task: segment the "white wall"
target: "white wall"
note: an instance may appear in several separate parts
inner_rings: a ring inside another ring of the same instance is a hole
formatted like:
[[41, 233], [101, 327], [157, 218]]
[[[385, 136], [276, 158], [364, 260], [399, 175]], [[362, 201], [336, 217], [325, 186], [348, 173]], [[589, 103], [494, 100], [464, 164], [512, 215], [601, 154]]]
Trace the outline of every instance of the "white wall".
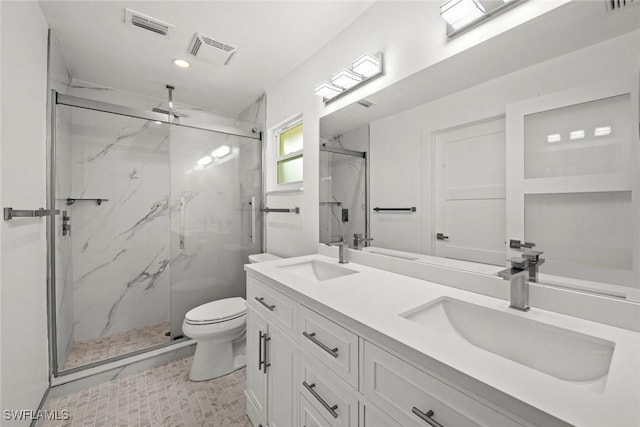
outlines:
[[[271, 129], [279, 123], [302, 112], [304, 121], [304, 191], [295, 193], [267, 194], [266, 205], [274, 208], [300, 206], [301, 215], [273, 216], [267, 220], [267, 251], [278, 255], [291, 256], [315, 252], [319, 233], [319, 118], [394, 83], [405, 77], [465, 50], [490, 38], [559, 6], [566, 1], [527, 2], [511, 11], [484, 24], [478, 29], [447, 42], [445, 26], [439, 15], [439, 2], [433, 1], [417, 2], [377, 2], [340, 34], [304, 63], [267, 91], [267, 129]], [[328, 78], [339, 69], [347, 66], [365, 52], [374, 53], [378, 51], [385, 52], [385, 75], [375, 80], [348, 96], [325, 107], [313, 91], [315, 85]], [[265, 168], [273, 168], [274, 164], [266, 164]], [[267, 131], [267, 142], [271, 136]]]
[[[0, 149], [2, 163], [0, 172], [1, 206], [19, 209], [35, 209], [45, 206], [46, 186], [46, 89], [47, 67], [47, 25], [36, 2], [11, 2], [1, 1], [0, 5], [1, 13], [0, 38], [2, 59], [0, 84], [2, 88], [0, 124]], [[36, 409], [48, 385], [48, 368], [46, 286], [46, 219], [17, 219], [0, 223], [2, 248], [1, 257], [1, 321], [2, 409]], [[20, 422], [7, 422], [7, 425], [29, 425], [28, 419]]]
[[[432, 228], [432, 148], [434, 132], [491, 118], [505, 114], [506, 105], [527, 99], [609, 80], [613, 77], [618, 80], [631, 82], [636, 78], [640, 31], [636, 31], [563, 56], [535, 65], [440, 99], [371, 123], [370, 136], [371, 164], [371, 204], [409, 204], [418, 206], [418, 214], [398, 220], [388, 216], [384, 217], [371, 215], [371, 232], [377, 246], [429, 254], [431, 247], [431, 239], [435, 232]], [[611, 70], [615, 70], [615, 76], [611, 76]]]

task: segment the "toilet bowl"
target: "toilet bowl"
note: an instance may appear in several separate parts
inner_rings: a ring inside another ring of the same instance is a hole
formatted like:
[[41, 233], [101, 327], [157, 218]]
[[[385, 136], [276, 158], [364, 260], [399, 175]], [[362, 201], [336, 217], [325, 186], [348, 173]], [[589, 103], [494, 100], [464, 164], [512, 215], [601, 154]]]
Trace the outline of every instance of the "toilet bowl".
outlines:
[[245, 298], [235, 297], [210, 302], [190, 310], [185, 316], [182, 327], [184, 335], [196, 340], [196, 349], [188, 379], [194, 381], [202, 381], [225, 375], [245, 365], [245, 351], [246, 309]]
[[[203, 381], [226, 375], [246, 365], [246, 302], [244, 298], [234, 297], [214, 301], [196, 307], [186, 313], [182, 326], [183, 335], [196, 340], [196, 348], [189, 376], [191, 381]], [[259, 262], [270, 261], [281, 258], [270, 254], [257, 254], [249, 256], [250, 262]]]

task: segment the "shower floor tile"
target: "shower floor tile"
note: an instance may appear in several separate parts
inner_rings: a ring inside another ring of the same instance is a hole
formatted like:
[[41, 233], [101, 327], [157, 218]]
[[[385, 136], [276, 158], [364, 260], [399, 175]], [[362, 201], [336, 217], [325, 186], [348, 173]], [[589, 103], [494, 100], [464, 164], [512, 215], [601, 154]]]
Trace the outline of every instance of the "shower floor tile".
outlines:
[[70, 350], [64, 365], [64, 370], [69, 369], [121, 355], [167, 342], [171, 339], [165, 335], [170, 329], [170, 321], [160, 322], [121, 332], [110, 335], [87, 340], [74, 342], [71, 346]]
[[192, 357], [187, 357], [134, 375], [117, 379], [49, 401], [45, 408], [61, 418], [67, 418], [64, 411], [68, 411], [68, 420], [47, 420], [42, 423], [42, 427], [107, 426], [171, 426], [252, 427], [251, 423], [246, 415], [245, 398], [245, 369], [241, 369], [223, 377], [201, 382], [192, 382], [188, 380], [188, 373], [191, 367]]

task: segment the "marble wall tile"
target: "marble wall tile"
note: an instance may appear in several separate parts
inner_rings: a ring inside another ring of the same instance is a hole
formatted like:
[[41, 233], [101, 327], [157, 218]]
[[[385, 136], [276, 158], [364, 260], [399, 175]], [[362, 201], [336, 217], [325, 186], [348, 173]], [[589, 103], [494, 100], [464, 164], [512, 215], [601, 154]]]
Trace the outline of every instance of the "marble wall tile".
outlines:
[[[260, 203], [261, 184], [260, 161], [261, 146], [257, 140], [187, 128], [179, 127], [172, 129], [171, 142], [171, 169], [172, 173], [171, 194], [172, 215], [171, 220], [171, 336], [181, 336], [182, 322], [187, 311], [198, 305], [219, 299], [237, 296], [245, 297], [246, 285], [243, 267], [249, 254], [259, 251], [260, 239], [250, 240], [250, 221], [251, 215], [249, 203], [251, 196], [256, 196], [256, 205]], [[212, 163], [204, 167], [196, 167], [198, 160], [225, 144], [232, 151], [226, 157], [214, 159]], [[184, 247], [180, 247], [180, 234], [184, 237]], [[261, 232], [256, 228], [253, 233]]]
[[[72, 184], [69, 196], [78, 200], [67, 207], [72, 223], [72, 241], [74, 308], [74, 340], [82, 340], [107, 335], [168, 319], [169, 313], [169, 146], [169, 133], [166, 125], [158, 125], [150, 121], [81, 109], [73, 109], [72, 144]], [[103, 198], [108, 200], [99, 205], [95, 202], [79, 200], [82, 198]]]

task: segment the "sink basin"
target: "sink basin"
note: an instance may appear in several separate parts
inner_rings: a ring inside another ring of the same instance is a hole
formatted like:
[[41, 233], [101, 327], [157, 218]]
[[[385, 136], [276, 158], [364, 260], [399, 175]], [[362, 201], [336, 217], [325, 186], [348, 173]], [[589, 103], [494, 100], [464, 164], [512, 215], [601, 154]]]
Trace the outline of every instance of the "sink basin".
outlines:
[[435, 328], [453, 338], [547, 374], [566, 381], [587, 382], [599, 380], [608, 374], [614, 349], [615, 343], [562, 328], [545, 324], [508, 313], [447, 297], [444, 297], [400, 315], [411, 321], [430, 328]]
[[348, 275], [358, 273], [356, 271], [332, 264], [316, 260], [313, 260], [300, 263], [281, 266], [279, 268], [283, 269], [309, 280], [317, 282], [320, 282]]

